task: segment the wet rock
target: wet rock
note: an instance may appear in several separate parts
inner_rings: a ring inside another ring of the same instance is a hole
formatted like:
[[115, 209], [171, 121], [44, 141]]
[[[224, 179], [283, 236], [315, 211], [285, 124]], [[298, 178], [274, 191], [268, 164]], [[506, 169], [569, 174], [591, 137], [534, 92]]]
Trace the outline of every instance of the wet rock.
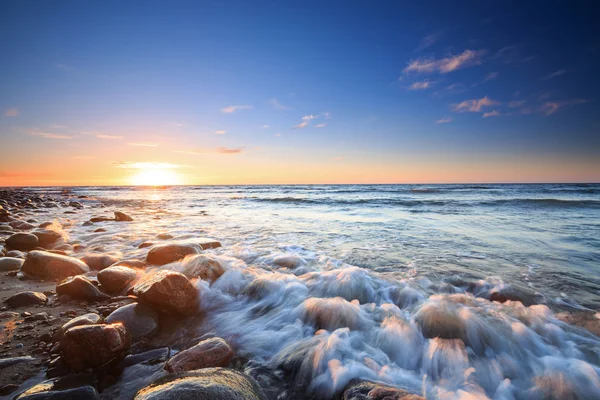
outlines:
[[18, 364], [25, 362], [30, 362], [35, 360], [36, 359], [30, 356], [20, 356], [22, 357], [18, 357], [2, 358], [0, 360], [0, 369], [2, 369], [13, 365]]
[[56, 254], [44, 251], [29, 251], [21, 270], [25, 274], [33, 278], [49, 280], [61, 280], [73, 275], [77, 275], [89, 272], [89, 267], [83, 262], [75, 258]]
[[130, 345], [130, 339], [125, 327], [120, 324], [112, 324], [110, 325], [88, 325], [78, 326], [68, 329], [64, 334], [60, 343], [62, 351], [62, 356], [64, 360], [73, 370], [78, 371], [88, 368], [95, 368], [103, 365], [122, 354]]
[[103, 228], [98, 228], [93, 231], [95, 233], [100, 233], [107, 232], [107, 229]]
[[5, 242], [7, 249], [11, 250], [30, 251], [38, 246], [38, 238], [34, 235], [30, 233], [15, 233], [5, 240]]
[[35, 228], [36, 226], [30, 223], [24, 221], [16, 220], [18, 221], [13, 221], [9, 222], [9, 226], [10, 226], [15, 229], [20, 230], [30, 230]]
[[46, 229], [39, 229], [32, 232], [38, 239], [38, 246], [45, 248], [50, 248], [57, 243], [62, 242], [63, 238], [62, 234], [58, 232], [52, 230]]
[[434, 338], [438, 337], [444, 339], [465, 339], [466, 331], [465, 323], [460, 316], [458, 308], [453, 304], [443, 301], [441, 302], [433, 302], [425, 303], [414, 316], [415, 320], [420, 327], [424, 336], [428, 338]]
[[161, 233], [157, 235], [157, 238], [161, 240], [169, 240], [173, 238], [173, 235], [166, 233]]
[[265, 395], [255, 381], [247, 375], [231, 369], [221, 368], [208, 368], [202, 370], [169, 375], [154, 382], [136, 393], [133, 400], [186, 400], [199, 399], [222, 400], [266, 400]]
[[72, 319], [63, 325], [55, 332], [54, 337], [54, 341], [60, 341], [63, 337], [65, 332], [71, 328], [78, 326], [99, 324], [102, 319], [98, 314], [93, 313], [89, 313], [77, 317]]
[[214, 256], [203, 254], [199, 254], [197, 255], [193, 255], [185, 258], [182, 264], [182, 272], [189, 278], [199, 278], [211, 283], [217, 280], [225, 271], [220, 262]]
[[362, 323], [359, 304], [356, 301], [350, 302], [340, 297], [334, 298], [307, 298], [296, 310], [302, 320], [313, 325], [318, 329], [325, 329], [331, 331], [340, 328], [347, 327], [352, 330], [357, 329]]
[[6, 253], [6, 257], [22, 258], [23, 259], [25, 258], [25, 254], [23, 252], [16, 250], [11, 250]]
[[136, 294], [142, 303], [147, 304], [159, 312], [185, 314], [193, 313], [197, 308], [197, 291], [190, 281], [183, 274], [171, 271], [162, 270], [148, 276], [134, 287], [134, 294]]
[[121, 365], [123, 368], [137, 364], [144, 363], [148, 363], [163, 362], [167, 361], [170, 352], [168, 347], [156, 349], [151, 350], [141, 353], [133, 354], [126, 356]]
[[137, 274], [136, 271], [125, 266], [111, 266], [105, 269], [104, 269], [98, 273], [97, 278], [104, 290], [110, 293], [118, 292], [125, 288], [137, 278]]
[[143, 261], [135, 259], [128, 259], [124, 260], [121, 260], [111, 266], [122, 266], [132, 268], [143, 269], [147, 267], [147, 265], [145, 261]]
[[90, 269], [99, 271], [112, 265], [119, 261], [117, 258], [107, 254], [97, 253], [90, 253], [80, 258], [81, 262], [82, 261], [90, 267]]
[[24, 260], [20, 258], [8, 257], [3, 257], [1, 258], [0, 259], [0, 272], [4, 272], [11, 271], [20, 270]]
[[53, 225], [53, 222], [47, 221], [48, 222], [44, 222], [39, 225], [39, 228], [45, 228], [49, 226]]
[[45, 312], [40, 312], [42, 313], [37, 313], [26, 317], [24, 320], [24, 322], [43, 321], [48, 320], [49, 318], [49, 314]]
[[115, 211], [114, 213], [115, 217], [115, 220], [119, 222], [129, 222], [133, 221], [133, 218], [128, 215], [124, 213], [119, 211]]
[[0, 396], [5, 396], [16, 391], [19, 387], [19, 385], [15, 384], [8, 384], [0, 387]]
[[202, 249], [199, 245], [188, 243], [173, 243], [171, 244], [157, 245], [151, 248], [147, 255], [146, 261], [150, 264], [155, 265], [162, 265], [183, 259], [185, 256], [193, 254], [199, 254]]
[[290, 269], [294, 269], [304, 264], [304, 260], [298, 256], [290, 255], [284, 255], [274, 258], [273, 263], [278, 267]]
[[[97, 217], [92, 217], [88, 222], [92, 223], [103, 222], [111, 221], [115, 221], [115, 219], [107, 217], [99, 216]], [[85, 226], [85, 223], [84, 224]]]
[[222, 247], [220, 242], [215, 240], [202, 238], [200, 239], [195, 239], [194, 242], [198, 244], [202, 249], [202, 250], [218, 248]]
[[107, 299], [111, 297], [101, 292], [90, 280], [83, 276], [75, 276], [66, 279], [57, 285], [56, 289], [57, 295], [68, 295], [73, 298], [91, 301], [98, 301]]
[[142, 338], [151, 336], [157, 332], [158, 328], [158, 314], [152, 309], [142, 304], [134, 303], [119, 308], [113, 312], [106, 318], [106, 322], [111, 324], [116, 323], [123, 323], [133, 342]]
[[591, 333], [599, 337], [600, 337], [600, 313], [580, 312], [568, 313], [564, 312], [556, 314], [556, 318], [570, 325], [578, 326], [587, 330]]
[[144, 248], [151, 247], [155, 244], [151, 242], [144, 242], [142, 243], [137, 247], [140, 249]]
[[98, 399], [98, 394], [95, 388], [88, 385], [73, 387], [64, 387], [58, 378], [50, 380], [44, 381], [28, 389], [17, 396], [14, 400], [94, 400]]
[[10, 297], [4, 301], [9, 307], [13, 308], [26, 306], [37, 305], [46, 303], [48, 299], [43, 293], [30, 291], [26, 291], [14, 295]]
[[5, 312], [0, 312], [0, 320], [4, 319], [8, 319], [16, 317], [19, 315], [17, 312], [7, 311], [3, 311]]
[[349, 382], [351, 383], [345, 388], [342, 400], [424, 400], [424, 398], [418, 395], [409, 392], [403, 389], [398, 388], [378, 383], [363, 381], [355, 381], [357, 380]]
[[165, 367], [167, 371], [176, 373], [206, 368], [219, 367], [225, 367], [234, 354], [229, 345], [221, 338], [216, 337], [211, 339], [203, 340], [196, 345], [188, 349], [179, 352], [168, 361]]

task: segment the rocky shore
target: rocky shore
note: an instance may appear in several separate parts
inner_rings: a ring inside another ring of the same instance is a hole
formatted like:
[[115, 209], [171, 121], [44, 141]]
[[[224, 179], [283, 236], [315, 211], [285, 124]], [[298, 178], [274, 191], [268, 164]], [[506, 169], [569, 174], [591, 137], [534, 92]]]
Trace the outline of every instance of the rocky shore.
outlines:
[[[277, 370], [251, 360], [239, 350], [235, 337], [218, 337], [209, 325], [203, 332], [205, 313], [203, 289], [218, 281], [226, 270], [210, 250], [221, 246], [219, 241], [199, 238], [176, 242], [169, 233], [158, 233], [156, 243], [143, 242], [138, 245], [146, 257], [120, 258], [89, 247], [82, 239], [69, 237], [69, 227], [60, 225], [53, 216], [86, 215], [84, 225], [91, 234], [100, 234], [113, 224], [136, 224], [135, 218], [120, 210], [112, 210], [114, 217], [106, 215], [106, 206], [99, 201], [86, 204], [73, 195], [46, 196], [19, 190], [0, 190], [0, 322], [2, 329], [0, 340], [0, 396], [17, 399], [51, 399], [66, 398], [89, 399], [302, 399], [316, 396], [305, 392], [300, 364], [292, 357], [282, 360]], [[339, 328], [359, 329], [363, 323], [354, 308], [373, 301], [368, 291], [350, 293], [347, 301], [339, 297], [317, 302], [305, 301], [299, 318], [315, 327], [315, 337]], [[414, 317], [425, 338], [459, 340], [476, 349], [478, 345], [453, 314], [456, 305], [443, 303], [423, 308]], [[420, 394], [403, 388], [354, 379], [341, 389], [322, 398], [359, 399], [421, 399]], [[529, 306], [535, 301], [514, 291], [486, 293], [486, 301], [500, 303], [519, 301]], [[563, 319], [598, 334], [598, 319], [592, 314], [566, 314]], [[264, 298], [272, 283], [257, 278], [242, 292], [250, 299]], [[303, 261], [291, 255], [272, 260], [277, 267], [289, 269], [299, 268]], [[400, 306], [413, 304], [417, 296], [409, 291], [398, 291], [396, 304]], [[255, 313], [267, 313], [269, 309], [254, 309]], [[317, 278], [307, 275], [307, 281]], [[164, 268], [176, 264], [178, 268]]]

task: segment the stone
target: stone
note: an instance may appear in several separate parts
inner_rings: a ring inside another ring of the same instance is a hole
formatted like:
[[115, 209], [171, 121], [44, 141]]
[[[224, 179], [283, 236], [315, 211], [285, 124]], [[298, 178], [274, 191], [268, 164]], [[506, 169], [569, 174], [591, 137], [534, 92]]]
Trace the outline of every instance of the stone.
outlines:
[[77, 275], [89, 272], [89, 267], [83, 262], [75, 258], [56, 254], [44, 251], [36, 251], [29, 252], [21, 269], [24, 274], [32, 278], [59, 281], [64, 279], [70, 276]]
[[20, 270], [22, 265], [24, 262], [24, 260], [20, 258], [8, 257], [3, 257], [1, 258], [0, 259], [0, 272], [6, 272], [11, 271]]
[[23, 252], [16, 250], [11, 250], [6, 253], [6, 257], [22, 258], [23, 259], [25, 258], [25, 254]]
[[64, 334], [67, 330], [76, 326], [89, 325], [99, 324], [102, 319], [99, 314], [91, 313], [85, 314], [72, 319], [63, 325], [55, 332], [54, 337], [54, 341], [59, 341], [63, 338]]
[[210, 249], [218, 248], [222, 247], [220, 242], [215, 240], [209, 239], [201, 238], [199, 239], [195, 239], [194, 242], [198, 244], [203, 250]]
[[444, 339], [466, 339], [466, 328], [463, 319], [460, 317], [458, 308], [454, 304], [444, 301], [437, 303], [432, 302], [424, 304], [415, 315], [414, 318], [426, 338], [434, 338], [438, 337]]
[[138, 247], [140, 249], [154, 246], [154, 243], [150, 242], [145, 242], [141, 243]]
[[13, 221], [9, 222], [9, 227], [10, 225], [13, 229], [22, 230], [30, 230], [35, 228], [36, 226], [30, 223], [24, 221], [16, 220], [17, 221]]
[[99, 398], [96, 389], [91, 386], [87, 385], [72, 387], [64, 387], [65, 385], [60, 383], [59, 379], [52, 379], [40, 383], [31, 387], [14, 398], [14, 400], [95, 400]]
[[34, 361], [36, 359], [30, 356], [18, 356], [20, 357], [16, 357], [4, 358], [0, 359], [0, 369], [2, 369], [13, 365], [18, 364], [25, 362], [29, 362]]
[[116, 257], [107, 254], [99, 253], [90, 253], [80, 258], [81, 262], [82, 261], [90, 267], [90, 269], [99, 271], [112, 265], [119, 261]]
[[109, 325], [85, 325], [73, 327], [64, 332], [63, 338], [60, 342], [63, 359], [72, 370], [79, 371], [89, 368], [94, 368], [102, 366], [120, 355], [130, 347], [130, 339], [125, 327], [121, 324], [111, 324]]
[[128, 215], [124, 213], [119, 211], [115, 211], [114, 213], [115, 217], [115, 220], [119, 222], [129, 222], [133, 221], [133, 218]]
[[166, 233], [161, 233], [157, 235], [157, 238], [161, 240], [169, 240], [173, 238], [173, 235]]
[[58, 243], [63, 241], [63, 235], [60, 233], [52, 230], [46, 229], [39, 229], [32, 232], [38, 239], [38, 246], [45, 248], [49, 248], [54, 245]]
[[147, 276], [134, 287], [134, 294], [137, 295], [141, 302], [147, 304], [159, 312], [185, 314], [190, 314], [197, 310], [197, 299], [198, 295], [196, 289], [184, 274], [166, 270], [161, 270]]
[[181, 351], [174, 356], [166, 363], [165, 368], [168, 372], [175, 373], [207, 368], [220, 367], [226, 366], [229, 361], [234, 355], [229, 345], [222, 338], [214, 337], [200, 342], [196, 345], [188, 349]]
[[30, 233], [15, 233], [6, 239], [5, 242], [7, 249], [11, 250], [30, 251], [38, 246], [38, 238], [34, 235]]
[[119, 308], [111, 313], [106, 319], [106, 322], [110, 324], [116, 323], [120, 323], [124, 325], [131, 338], [132, 341], [136, 341], [140, 339], [150, 337], [158, 331], [158, 324], [159, 316], [154, 310], [142, 304], [136, 303], [132, 303]]
[[197, 254], [185, 258], [182, 264], [182, 272], [189, 278], [199, 278], [211, 283], [217, 280], [225, 271], [221, 264], [214, 256], [205, 254]]
[[350, 382], [346, 387], [343, 394], [342, 400], [426, 400], [420, 396], [399, 388], [378, 383], [355, 380]]
[[[93, 217], [87, 222], [93, 223], [100, 222], [115, 221], [115, 219], [106, 217], [99, 216], [101, 217]], [[85, 226], [85, 223], [84, 224]]]
[[147, 255], [146, 261], [150, 264], [155, 265], [163, 265], [183, 259], [185, 256], [193, 254], [198, 254], [203, 250], [199, 245], [190, 243], [170, 243], [172, 244], [157, 245], [151, 248]]
[[278, 267], [290, 269], [294, 269], [304, 264], [304, 260], [298, 256], [290, 255], [282, 255], [274, 258], [273, 263]]
[[250, 376], [231, 369], [221, 368], [209, 368], [196, 371], [172, 374], [157, 380], [136, 393], [133, 400], [250, 400], [266, 400], [266, 396], [258, 385]]
[[111, 266], [102, 270], [98, 273], [97, 278], [105, 292], [112, 293], [118, 292], [125, 288], [137, 278], [137, 272], [134, 270], [125, 266], [118, 265], [116, 266]]
[[11, 308], [43, 304], [47, 303], [48, 299], [43, 293], [30, 291], [24, 291], [26, 292], [21, 292], [14, 295], [3, 301]]
[[125, 260], [121, 260], [110, 266], [123, 266], [131, 268], [144, 269], [148, 266], [147, 265], [145, 261], [143, 261], [135, 259], [127, 259]]
[[73, 276], [75, 277], [70, 277], [60, 283], [56, 287], [56, 293], [59, 295], [68, 295], [73, 298], [91, 301], [98, 301], [110, 298], [111, 297], [101, 292], [90, 280], [83, 276]]

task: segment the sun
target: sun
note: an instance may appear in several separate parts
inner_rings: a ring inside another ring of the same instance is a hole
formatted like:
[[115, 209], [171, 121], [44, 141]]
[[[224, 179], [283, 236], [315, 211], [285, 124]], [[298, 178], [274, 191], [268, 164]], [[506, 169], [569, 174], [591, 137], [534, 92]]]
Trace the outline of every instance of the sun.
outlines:
[[179, 175], [169, 169], [158, 164], [147, 164], [145, 165], [140, 165], [138, 172], [131, 177], [131, 183], [136, 186], [169, 186], [182, 184]]

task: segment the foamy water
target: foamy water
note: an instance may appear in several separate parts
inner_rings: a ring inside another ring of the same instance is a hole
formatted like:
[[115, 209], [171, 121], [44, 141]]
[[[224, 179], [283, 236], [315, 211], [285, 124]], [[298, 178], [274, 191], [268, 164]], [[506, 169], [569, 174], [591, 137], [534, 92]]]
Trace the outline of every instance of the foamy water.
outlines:
[[[160, 189], [118, 188], [71, 188], [71, 194], [91, 197], [80, 200], [86, 208], [76, 214], [56, 215], [71, 239], [116, 256], [143, 258], [147, 250], [136, 247], [145, 240], [157, 242], [156, 233], [167, 232], [179, 240], [207, 237], [221, 240], [223, 248], [207, 251], [222, 263], [227, 272], [212, 284], [197, 282], [204, 319], [197, 333], [211, 332], [230, 341], [239, 355], [248, 357], [256, 367], [268, 367], [315, 398], [332, 398], [354, 377], [396, 384], [432, 399], [469, 398], [511, 399], [577, 396], [581, 399], [600, 398], [600, 340], [587, 332], [558, 321], [554, 312], [580, 310], [598, 311], [600, 307], [600, 185], [438, 185], [418, 186], [402, 185], [350, 186], [254, 186], [184, 187]], [[107, 232], [97, 233], [80, 223], [104, 211], [123, 210], [135, 218], [134, 224], [106, 224]], [[488, 301], [501, 293], [504, 303]], [[185, 262], [164, 267], [181, 270]]]

